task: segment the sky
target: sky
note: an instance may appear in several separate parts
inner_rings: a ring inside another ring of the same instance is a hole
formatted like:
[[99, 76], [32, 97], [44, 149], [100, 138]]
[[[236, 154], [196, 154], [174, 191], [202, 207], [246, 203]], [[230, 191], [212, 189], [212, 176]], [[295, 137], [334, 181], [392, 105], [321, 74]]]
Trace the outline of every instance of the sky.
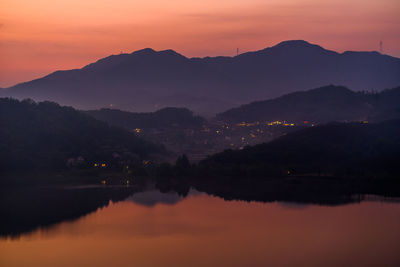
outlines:
[[181, 0], [0, 0], [0, 87], [7, 87], [22, 82], [41, 77], [56, 70], [79, 68], [110, 54], [129, 53], [147, 47], [157, 50], [172, 49], [188, 57], [197, 57], [223, 55], [232, 56], [236, 54], [236, 47], [241, 52], [258, 50], [272, 46], [284, 40], [302, 39], [339, 52], [348, 50], [365, 51], [379, 50], [379, 43], [382, 39], [385, 54], [400, 57], [400, 0], [205, 0], [199, 1]]

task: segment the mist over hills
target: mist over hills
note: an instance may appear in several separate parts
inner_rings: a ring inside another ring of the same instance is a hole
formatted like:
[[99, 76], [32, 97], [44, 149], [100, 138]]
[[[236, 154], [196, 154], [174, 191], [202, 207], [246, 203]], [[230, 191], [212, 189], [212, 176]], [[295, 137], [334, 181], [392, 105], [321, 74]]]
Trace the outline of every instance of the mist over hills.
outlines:
[[306, 121], [314, 123], [325, 123], [333, 121], [360, 121], [364, 120], [377, 122], [378, 121], [400, 118], [400, 87], [385, 90], [379, 93], [363, 92], [354, 92], [343, 86], [334, 86], [332, 85], [309, 90], [291, 93], [274, 99], [253, 102], [236, 108], [231, 109], [217, 115], [220, 120], [233, 122], [276, 121], [287, 121], [299, 123]]
[[204, 114], [214, 114], [238, 105], [262, 99], [268, 99], [292, 92], [332, 84], [340, 84], [356, 90], [382, 90], [400, 85], [400, 59], [374, 52], [350, 52], [338, 53], [304, 41], [283, 41], [277, 45], [259, 51], [244, 53], [234, 57], [221, 57], [187, 58], [172, 50], [156, 51], [148, 48], [128, 54], [113, 55], [99, 60], [80, 69], [57, 71], [42, 78], [19, 84], [3, 90], [1, 95], [19, 98], [31, 98], [35, 100], [49, 100], [83, 109], [94, 109], [112, 106], [119, 109], [140, 112], [157, 110], [165, 106], [187, 107], [196, 112]]
[[185, 108], [174, 108], [170, 107], [161, 109], [155, 112], [141, 113], [135, 113], [113, 109], [105, 109], [85, 111], [85, 113], [101, 121], [104, 121], [111, 125], [129, 129], [140, 128], [148, 129], [155, 128], [201, 128], [201, 127], [205, 121], [202, 117], [193, 115], [193, 112]]

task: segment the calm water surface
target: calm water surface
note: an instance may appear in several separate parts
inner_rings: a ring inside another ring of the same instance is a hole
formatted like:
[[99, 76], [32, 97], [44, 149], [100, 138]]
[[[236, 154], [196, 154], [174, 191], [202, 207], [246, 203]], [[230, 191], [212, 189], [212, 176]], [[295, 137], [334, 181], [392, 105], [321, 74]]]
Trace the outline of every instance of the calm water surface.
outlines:
[[183, 198], [173, 193], [163, 194], [156, 191], [150, 191], [135, 194], [122, 202], [111, 202], [107, 205], [75, 220], [58, 223], [51, 226], [23, 233], [17, 237], [3, 236], [0, 240], [0, 266], [190, 266], [400, 266], [400, 205], [394, 202], [370, 201], [334, 206], [310, 205], [274, 202], [269, 203], [234, 201], [226, 201], [220, 198], [192, 191], [187, 198]]

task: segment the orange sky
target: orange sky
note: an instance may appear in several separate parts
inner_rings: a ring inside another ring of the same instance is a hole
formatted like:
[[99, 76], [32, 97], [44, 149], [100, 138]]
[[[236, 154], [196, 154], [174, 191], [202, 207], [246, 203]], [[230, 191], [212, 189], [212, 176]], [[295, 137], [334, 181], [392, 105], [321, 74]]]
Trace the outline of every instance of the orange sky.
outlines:
[[273, 45], [283, 40], [302, 39], [319, 44], [326, 48], [338, 51], [351, 50], [378, 50], [380, 39], [384, 42], [384, 52], [400, 58], [400, 0], [217, 0], [192, 1], [188, 0], [13, 0], [0, 0], [0, 87], [5, 87], [42, 76], [58, 69], [79, 68], [102, 57], [122, 52], [130, 52], [146, 47], [151, 47], [158, 50], [171, 48], [188, 57], [213, 55], [234, 55], [238, 46], [241, 51], [257, 50]]

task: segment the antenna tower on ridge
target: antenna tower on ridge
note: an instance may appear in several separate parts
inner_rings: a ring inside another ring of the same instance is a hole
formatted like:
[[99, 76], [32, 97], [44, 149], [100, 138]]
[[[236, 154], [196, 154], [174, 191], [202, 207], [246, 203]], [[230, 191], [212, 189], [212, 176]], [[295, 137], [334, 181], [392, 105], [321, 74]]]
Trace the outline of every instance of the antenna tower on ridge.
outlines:
[[383, 54], [383, 43], [384, 42], [380, 41], [380, 53]]

